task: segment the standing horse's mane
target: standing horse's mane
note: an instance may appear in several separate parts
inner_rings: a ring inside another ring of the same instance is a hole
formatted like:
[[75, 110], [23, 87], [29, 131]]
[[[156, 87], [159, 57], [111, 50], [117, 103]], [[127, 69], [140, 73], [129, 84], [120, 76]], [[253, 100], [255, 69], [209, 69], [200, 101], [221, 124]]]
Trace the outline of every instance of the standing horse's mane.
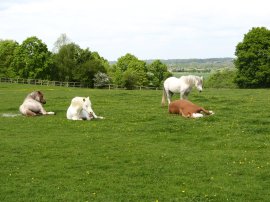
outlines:
[[202, 78], [198, 76], [192, 75], [185, 75], [187, 76], [182, 76], [186, 82], [190, 84], [194, 84], [194, 80], [198, 80], [196, 81], [201, 80], [202, 80]]
[[202, 77], [194, 75], [185, 75], [187, 76], [183, 76], [183, 77], [195, 79], [202, 79]]

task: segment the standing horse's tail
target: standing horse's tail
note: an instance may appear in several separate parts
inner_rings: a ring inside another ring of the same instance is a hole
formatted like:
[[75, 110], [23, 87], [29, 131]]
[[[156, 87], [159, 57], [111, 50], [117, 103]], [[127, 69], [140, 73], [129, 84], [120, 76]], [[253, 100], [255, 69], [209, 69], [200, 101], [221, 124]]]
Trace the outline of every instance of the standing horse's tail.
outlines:
[[161, 104], [163, 107], [165, 105], [166, 95], [165, 87], [164, 89], [163, 87], [163, 92]]

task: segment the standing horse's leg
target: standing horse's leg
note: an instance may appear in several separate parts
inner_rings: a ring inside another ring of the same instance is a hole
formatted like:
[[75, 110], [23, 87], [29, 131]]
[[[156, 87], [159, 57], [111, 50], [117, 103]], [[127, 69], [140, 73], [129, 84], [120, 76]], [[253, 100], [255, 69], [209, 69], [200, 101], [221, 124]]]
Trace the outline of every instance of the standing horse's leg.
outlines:
[[171, 97], [170, 92], [168, 89], [164, 88], [163, 90], [162, 103], [161, 101], [163, 107], [165, 104], [165, 100], [167, 97], [168, 105], [169, 105], [171, 101]]
[[166, 93], [167, 93], [168, 106], [171, 102], [171, 98], [173, 94], [173, 93], [168, 90]]
[[181, 91], [180, 94], [181, 98], [180, 96], [180, 99], [185, 99], [186, 101], [189, 93], [189, 91], [185, 90], [186, 91]]
[[189, 95], [185, 93], [183, 94], [181, 99], [183, 99], [187, 100], [187, 95]]
[[183, 99], [183, 94], [184, 93], [180, 92], [180, 99]]
[[163, 92], [161, 104], [163, 107], [165, 104], [165, 100], [167, 96], [167, 94], [164, 86], [163, 91]]
[[181, 91], [180, 94], [180, 99], [187, 99], [186, 92]]

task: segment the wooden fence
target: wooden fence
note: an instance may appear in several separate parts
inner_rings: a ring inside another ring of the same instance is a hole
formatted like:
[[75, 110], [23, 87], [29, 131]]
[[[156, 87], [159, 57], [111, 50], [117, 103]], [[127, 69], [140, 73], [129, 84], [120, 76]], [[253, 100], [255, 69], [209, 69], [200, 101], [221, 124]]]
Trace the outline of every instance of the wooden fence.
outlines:
[[[84, 88], [90, 88], [90, 85], [86, 83], [76, 82], [68, 82], [56, 81], [52, 81], [36, 79], [32, 79], [14, 78], [0, 78], [0, 83], [8, 83], [27, 84], [35, 85], [52, 86], [61, 86], [65, 87]], [[106, 85], [99, 87], [101, 86], [97, 86], [94, 88], [111, 89], [126, 89], [122, 87], [117, 85], [111, 84], [106, 84]], [[156, 87], [140, 86], [135, 86], [135, 89], [144, 90], [148, 90], [146, 89], [152, 90], [156, 90], [160, 89]]]

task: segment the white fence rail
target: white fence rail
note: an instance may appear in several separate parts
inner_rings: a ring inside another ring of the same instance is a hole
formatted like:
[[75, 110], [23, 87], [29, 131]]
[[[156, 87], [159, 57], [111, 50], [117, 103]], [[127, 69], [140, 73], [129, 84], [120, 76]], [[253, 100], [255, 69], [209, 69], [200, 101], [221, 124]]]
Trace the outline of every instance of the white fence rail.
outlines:
[[[32, 79], [14, 78], [0, 78], [0, 83], [9, 83], [28, 84], [34, 85], [53, 86], [74, 87], [81, 88], [90, 88], [90, 85], [85, 83], [77, 82], [68, 82], [56, 81], [52, 81], [36, 79]], [[101, 87], [97, 86], [96, 87], [96, 88], [111, 89], [126, 89], [117, 85], [111, 84], [107, 84]], [[135, 89], [144, 90], [157, 90], [160, 88], [155, 87], [141, 86], [135, 86]]]

